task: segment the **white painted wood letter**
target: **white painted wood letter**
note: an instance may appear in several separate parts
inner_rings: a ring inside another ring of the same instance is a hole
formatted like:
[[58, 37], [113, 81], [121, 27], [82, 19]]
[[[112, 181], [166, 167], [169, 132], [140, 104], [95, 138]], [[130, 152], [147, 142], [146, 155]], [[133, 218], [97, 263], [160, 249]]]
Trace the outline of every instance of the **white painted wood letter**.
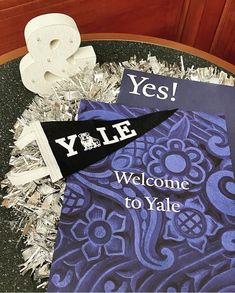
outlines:
[[79, 48], [81, 41], [80, 34], [74, 20], [70, 17], [66, 15], [57, 13], [52, 13], [39, 16], [29, 21], [25, 28], [25, 37], [27, 48], [29, 53], [23, 57], [20, 63], [20, 71], [23, 84], [29, 90], [42, 96], [47, 96], [53, 93], [52, 84], [57, 80], [70, 77], [86, 66], [93, 68], [96, 63], [96, 56], [92, 46], [83, 47]]

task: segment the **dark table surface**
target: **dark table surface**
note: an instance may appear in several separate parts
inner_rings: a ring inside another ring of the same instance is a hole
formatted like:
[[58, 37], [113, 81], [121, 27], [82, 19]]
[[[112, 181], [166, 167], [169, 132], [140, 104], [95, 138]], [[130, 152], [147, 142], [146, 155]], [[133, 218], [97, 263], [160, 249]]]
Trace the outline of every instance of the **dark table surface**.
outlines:
[[[4, 175], [9, 169], [8, 163], [10, 155], [10, 150], [9, 145], [13, 144], [13, 136], [9, 129], [13, 128], [17, 118], [30, 103], [34, 97], [34, 94], [28, 91], [23, 85], [20, 78], [19, 69], [19, 63], [20, 59], [16, 59], [0, 66], [0, 77], [1, 81], [0, 92], [0, 173], [0, 179], [3, 179]], [[0, 266], [0, 292], [27, 292], [46, 291], [37, 289], [37, 284], [31, 278], [29, 273], [24, 276], [20, 275], [18, 267], [23, 261], [21, 254], [21, 250], [24, 246], [22, 241], [17, 245], [20, 235], [11, 231], [10, 222], [14, 217], [12, 211], [1, 207], [0, 210]], [[148, 54], [155, 55], [159, 60], [163, 60], [169, 63], [176, 63], [180, 65], [180, 56], [183, 56], [185, 68], [190, 67], [194, 64], [194, 68], [211, 66], [211, 63], [198, 57], [169, 48], [156, 45], [138, 42], [120, 41], [102, 41], [86, 41], [82, 43], [83, 46], [92, 45], [97, 55], [97, 61], [101, 63], [106, 62], [121, 62], [127, 60], [136, 55], [137, 59], [146, 59]], [[2, 196], [5, 193], [1, 191]]]

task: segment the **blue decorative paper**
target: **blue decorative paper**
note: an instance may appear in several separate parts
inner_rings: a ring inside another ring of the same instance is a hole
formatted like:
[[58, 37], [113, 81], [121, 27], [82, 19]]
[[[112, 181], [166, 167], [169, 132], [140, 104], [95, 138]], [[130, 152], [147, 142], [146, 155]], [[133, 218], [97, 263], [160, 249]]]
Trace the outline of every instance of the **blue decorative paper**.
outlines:
[[[179, 110], [160, 125], [111, 155], [84, 170], [69, 176], [67, 183], [49, 283], [48, 291], [63, 292], [163, 292], [209, 292], [213, 291], [228, 292], [235, 292], [235, 184], [231, 164], [225, 119], [220, 115]], [[153, 110], [132, 108], [121, 105], [82, 101], [79, 119], [107, 119], [111, 120], [137, 116], [151, 112]], [[142, 185], [134, 185], [131, 181], [127, 184], [118, 182], [114, 170], [127, 173], [142, 174], [147, 177], [190, 182], [188, 190], [151, 187]], [[157, 197], [164, 202], [168, 196], [172, 203], [180, 203], [180, 212], [148, 210], [144, 197]], [[125, 197], [140, 200], [143, 206], [139, 209], [125, 207]]]
[[125, 69], [123, 75], [121, 83], [120, 91], [117, 102], [118, 103], [130, 106], [146, 107], [151, 108], [157, 108], [160, 110], [173, 109], [177, 108], [188, 111], [194, 111], [210, 113], [223, 113], [226, 119], [228, 130], [228, 137], [230, 142], [231, 152], [231, 157], [233, 165], [233, 169], [235, 172], [235, 129], [234, 124], [235, 102], [235, 87], [195, 81], [177, 78], [167, 77], [151, 73], [133, 70], [129, 69]]

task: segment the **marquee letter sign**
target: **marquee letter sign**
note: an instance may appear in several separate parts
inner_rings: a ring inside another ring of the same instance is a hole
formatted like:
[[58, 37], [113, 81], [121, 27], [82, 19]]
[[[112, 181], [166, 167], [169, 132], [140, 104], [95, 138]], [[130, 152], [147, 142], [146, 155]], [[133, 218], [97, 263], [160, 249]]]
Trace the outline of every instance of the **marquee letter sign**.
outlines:
[[29, 90], [42, 96], [47, 96], [53, 93], [52, 84], [56, 81], [62, 78], [67, 78], [77, 73], [78, 71], [86, 66], [93, 68], [96, 63], [96, 56], [92, 46], [83, 47], [79, 48], [81, 41], [81, 37], [75, 22], [72, 18], [66, 15], [57, 13], [52, 13], [39, 16], [29, 21], [26, 26], [24, 32], [27, 48], [29, 52], [22, 59], [20, 63], [20, 71], [23, 84]]

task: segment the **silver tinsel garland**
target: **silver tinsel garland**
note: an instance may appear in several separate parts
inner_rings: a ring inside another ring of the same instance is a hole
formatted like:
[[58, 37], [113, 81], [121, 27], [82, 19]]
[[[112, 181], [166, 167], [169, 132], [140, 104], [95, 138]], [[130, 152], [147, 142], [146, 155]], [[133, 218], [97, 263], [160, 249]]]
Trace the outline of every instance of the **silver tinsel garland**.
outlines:
[[[54, 95], [47, 97], [42, 97], [36, 96], [29, 108], [24, 111], [21, 117], [17, 119], [13, 131], [15, 140], [18, 138], [24, 126], [35, 120], [44, 121], [48, 121], [73, 120], [77, 112], [80, 99], [88, 99], [112, 103], [116, 101], [124, 68], [128, 68], [156, 73], [161, 75], [234, 86], [235, 80], [233, 77], [228, 77], [226, 73], [215, 68], [202, 68], [194, 69], [193, 67], [185, 69], [182, 57], [180, 68], [176, 64], [170, 65], [165, 62], [158, 61], [155, 56], [148, 56], [147, 60], [142, 60], [138, 62], [134, 58], [121, 64], [112, 63], [100, 65], [102, 66], [97, 65], [93, 71], [85, 69], [75, 76], [68, 80], [62, 80], [55, 85], [54, 90]], [[1, 185], [7, 189], [7, 194], [4, 198], [2, 205], [8, 208], [13, 208], [17, 215], [17, 220], [14, 224], [14, 228], [22, 232], [22, 238], [25, 244], [25, 248], [23, 252], [24, 262], [19, 270], [24, 275], [27, 271], [31, 271], [35, 280], [41, 283], [38, 287], [44, 287], [46, 286], [49, 275], [57, 229], [57, 225], [60, 215], [65, 185], [64, 180], [52, 184], [49, 178], [46, 178], [23, 185], [24, 186], [13, 187], [7, 178], [2, 181]], [[30, 170], [45, 165], [38, 149], [37, 144], [32, 144], [20, 151], [15, 147], [13, 147], [10, 159], [10, 164], [14, 172], [20, 172]]]

